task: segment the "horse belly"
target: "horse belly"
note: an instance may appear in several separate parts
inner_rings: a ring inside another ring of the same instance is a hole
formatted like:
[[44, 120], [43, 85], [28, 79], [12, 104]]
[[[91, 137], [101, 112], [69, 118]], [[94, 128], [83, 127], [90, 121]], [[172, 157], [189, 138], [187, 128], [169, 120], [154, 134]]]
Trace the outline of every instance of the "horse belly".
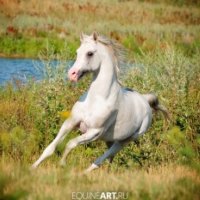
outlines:
[[102, 135], [101, 139], [105, 141], [120, 141], [130, 137], [137, 131], [138, 127], [134, 125], [134, 123], [133, 121], [129, 122], [131, 121], [127, 122], [121, 123], [118, 124], [118, 123], [111, 125], [105, 133], [105, 134]]

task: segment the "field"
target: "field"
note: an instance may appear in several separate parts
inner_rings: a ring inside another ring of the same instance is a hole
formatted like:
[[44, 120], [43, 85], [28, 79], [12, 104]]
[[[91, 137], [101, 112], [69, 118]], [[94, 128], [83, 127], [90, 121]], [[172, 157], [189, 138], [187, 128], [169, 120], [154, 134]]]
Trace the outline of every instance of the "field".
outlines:
[[199, 1], [191, 0], [187, 1], [183, 0], [177, 1], [173, 0], [165, 1], [160, 0], [138, 1], [120, 1], [116, 0], [104, 1], [62, 1], [56, 2], [49, 0], [42, 1], [34, 0], [26, 1], [10, 0], [0, 0], [0, 15], [0, 53], [5, 56], [37, 57], [39, 51], [46, 49], [47, 42], [54, 46], [55, 54], [67, 47], [71, 53], [72, 51], [72, 56], [78, 44], [80, 32], [90, 33], [95, 30], [107, 36], [117, 40], [130, 50], [132, 56], [136, 53], [140, 53], [143, 51], [151, 51], [156, 48], [165, 48], [166, 43], [174, 44], [182, 48], [190, 54], [192, 54], [196, 46], [199, 47], [200, 43], [199, 34], [200, 30]]
[[[84, 194], [88, 192], [119, 192], [128, 193], [128, 199], [167, 199], [196, 200], [200, 198], [200, 76], [200, 2], [196, 0], [184, 1], [167, 0], [121, 1], [114, 0], [106, 1], [85, 1], [66, 1], [10, 0], [0, 0], [0, 56], [5, 57], [27, 57], [45, 60], [45, 79], [38, 83], [31, 79], [26, 85], [15, 79], [15, 87], [10, 83], [0, 89], [0, 199], [71, 199], [73, 192]], [[161, 102], [168, 108], [170, 115], [170, 121], [166, 121], [160, 113], [154, 113], [154, 118], [152, 126], [148, 132], [136, 142], [129, 145], [117, 155], [112, 164], [105, 162], [102, 167], [88, 175], [83, 175], [82, 171], [90, 165], [106, 148], [105, 144], [99, 141], [78, 147], [67, 157], [67, 167], [61, 168], [58, 163], [67, 141], [80, 133], [73, 131], [58, 148], [53, 156], [46, 161], [35, 171], [28, 170], [31, 165], [55, 136], [65, 118], [62, 111], [69, 111], [78, 98], [89, 86], [91, 79], [90, 75], [86, 76], [76, 85], [69, 83], [66, 79], [66, 67], [62, 60], [73, 60], [75, 56], [75, 51], [79, 44], [79, 36], [82, 31], [89, 34], [94, 30], [121, 43], [127, 51], [127, 61], [132, 67], [122, 69], [121, 81], [125, 87], [133, 88], [142, 93], [153, 91], [157, 94]], [[56, 68], [52, 67], [49, 61], [53, 59], [59, 60]]]

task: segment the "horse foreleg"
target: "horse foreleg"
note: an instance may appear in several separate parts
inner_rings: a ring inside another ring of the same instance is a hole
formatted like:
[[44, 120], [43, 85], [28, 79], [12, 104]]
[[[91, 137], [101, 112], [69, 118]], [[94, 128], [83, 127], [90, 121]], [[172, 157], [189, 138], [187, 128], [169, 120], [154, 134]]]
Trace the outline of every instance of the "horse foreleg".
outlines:
[[32, 166], [32, 168], [37, 168], [38, 165], [44, 160], [48, 157], [52, 155], [54, 152], [56, 147], [60, 142], [64, 140], [65, 136], [76, 126], [76, 122], [73, 119], [69, 118], [71, 119], [66, 120], [63, 124], [58, 134], [54, 140], [49, 144], [43, 152], [41, 156], [39, 158]]
[[92, 164], [85, 172], [87, 173], [97, 168], [102, 164], [105, 159], [114, 157], [116, 153], [118, 153], [123, 147], [123, 143], [118, 141], [119, 142], [115, 142], [107, 151]]
[[65, 151], [60, 162], [60, 165], [63, 166], [65, 165], [65, 160], [70, 151], [74, 148], [80, 144], [84, 144], [95, 140], [99, 137], [100, 131], [99, 129], [89, 129], [87, 132], [82, 135], [79, 136], [69, 141], [66, 146]]

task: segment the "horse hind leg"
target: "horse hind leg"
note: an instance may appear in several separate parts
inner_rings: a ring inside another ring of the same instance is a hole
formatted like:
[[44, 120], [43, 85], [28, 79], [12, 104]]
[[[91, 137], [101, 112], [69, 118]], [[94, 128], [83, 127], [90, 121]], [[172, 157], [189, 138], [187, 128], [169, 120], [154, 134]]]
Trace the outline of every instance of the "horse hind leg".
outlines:
[[115, 141], [112, 145], [110, 144], [112, 143], [107, 143], [108, 148], [110, 145], [112, 146], [101, 156], [87, 169], [86, 169], [85, 173], [88, 173], [93, 170], [97, 168], [102, 164], [105, 159], [114, 158], [114, 157], [124, 146], [125, 145], [132, 140], [136, 140], [140, 134], [141, 135], [144, 134], [148, 129], [151, 123], [151, 118], [148, 114], [144, 119], [139, 129], [133, 136], [126, 139], [122, 141]]
[[150, 116], [147, 115], [144, 119], [139, 129], [137, 130], [139, 131], [137, 131], [133, 134], [132, 139], [135, 141], [137, 141], [138, 137], [142, 135], [147, 131], [150, 126], [152, 120]]
[[[106, 142], [106, 145], [108, 149], [112, 147], [111, 146], [115, 143], [113, 142]], [[112, 163], [114, 158], [114, 154], [112, 157], [111, 155], [108, 159], [110, 164], [111, 163]]]
[[81, 144], [85, 144], [93, 141], [97, 139], [98, 139], [98, 138], [100, 134], [100, 130], [98, 129], [89, 129], [86, 133], [79, 136], [75, 138], [70, 140], [67, 144], [65, 150], [61, 159], [60, 164], [61, 166], [65, 166], [66, 162], [65, 163], [66, 158], [72, 149], [73, 149], [77, 146]]
[[88, 173], [93, 170], [97, 168], [102, 164], [104, 160], [110, 158], [114, 157], [116, 153], [117, 153], [122, 149], [124, 145], [123, 146], [123, 142], [117, 141], [115, 142], [114, 142], [112, 146], [101, 156], [87, 169], [86, 169], [85, 173]]

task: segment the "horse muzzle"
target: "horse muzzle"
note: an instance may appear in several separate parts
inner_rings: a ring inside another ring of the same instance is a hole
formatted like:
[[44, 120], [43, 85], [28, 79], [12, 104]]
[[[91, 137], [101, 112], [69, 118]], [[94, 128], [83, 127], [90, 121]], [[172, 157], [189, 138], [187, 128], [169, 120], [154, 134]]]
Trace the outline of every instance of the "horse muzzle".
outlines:
[[78, 81], [81, 74], [79, 70], [72, 68], [71, 68], [68, 73], [68, 77], [70, 81], [75, 82], [77, 82]]
[[71, 68], [68, 73], [69, 80], [73, 82], [77, 82], [80, 78], [82, 78], [87, 71], [83, 71]]

